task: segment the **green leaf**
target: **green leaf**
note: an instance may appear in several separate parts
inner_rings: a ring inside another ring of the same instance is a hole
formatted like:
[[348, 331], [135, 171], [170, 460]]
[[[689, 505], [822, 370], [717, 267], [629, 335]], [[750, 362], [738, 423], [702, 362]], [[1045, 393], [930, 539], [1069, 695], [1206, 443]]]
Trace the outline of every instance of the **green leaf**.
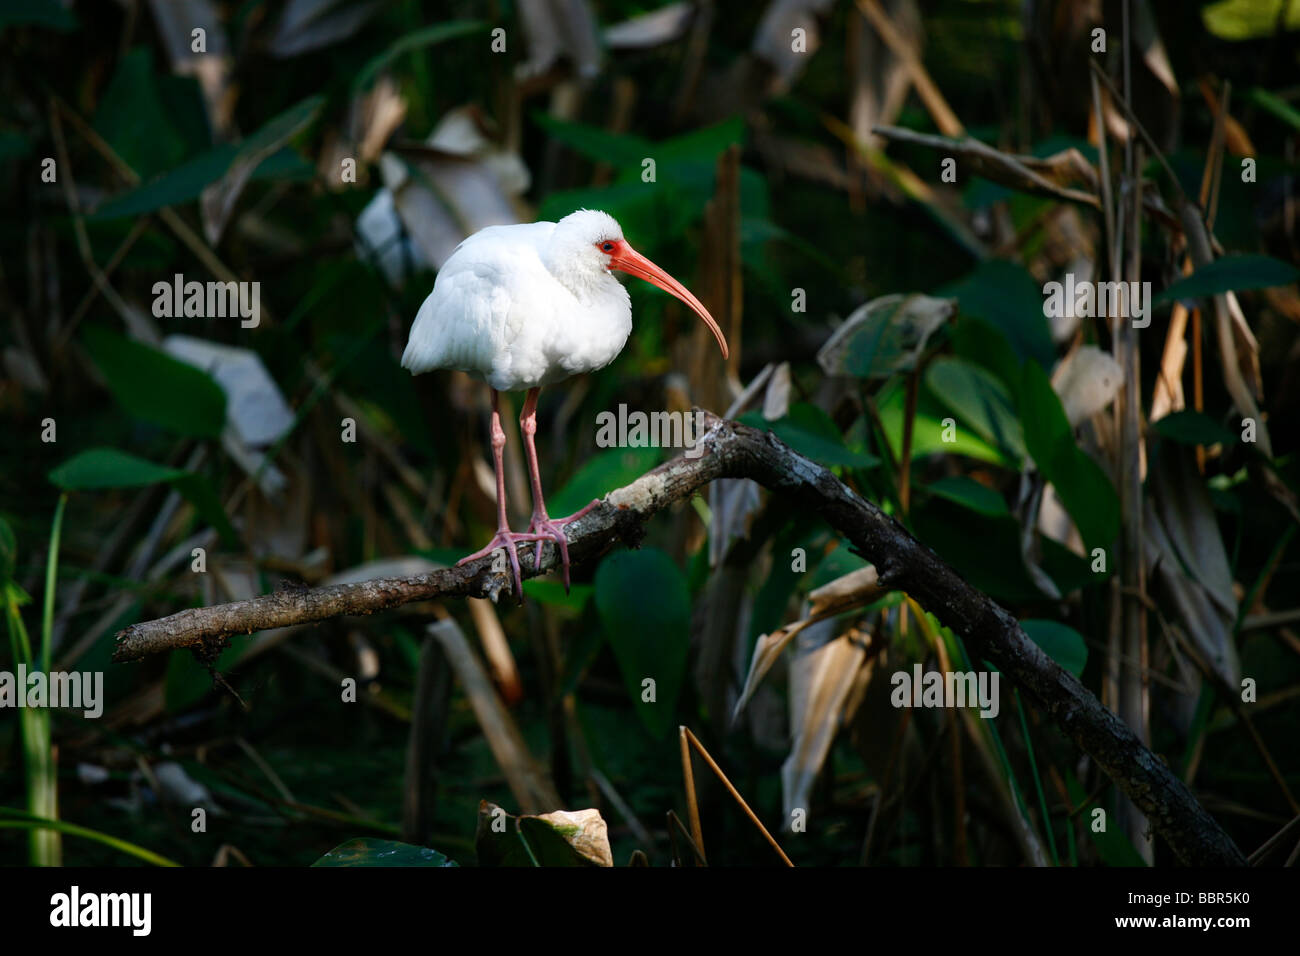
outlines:
[[[126, 216], [135, 216], [164, 207], [180, 204], [197, 198], [207, 186], [221, 179], [238, 159], [249, 157], [296, 133], [312, 121], [324, 103], [324, 97], [314, 95], [281, 113], [239, 144], [224, 144], [208, 151], [156, 178], [107, 201], [88, 217], [93, 220], [104, 220]], [[290, 149], [282, 147], [258, 164], [250, 179], [282, 178], [299, 178], [313, 173], [312, 167]]]
[[308, 126], [316, 117], [325, 103], [325, 96], [315, 95], [307, 98], [280, 113], [238, 144], [236, 158], [243, 158], [265, 150], [296, 135]]
[[1119, 532], [1120, 522], [1119, 503], [1113, 485], [1097, 463], [1077, 446], [1060, 400], [1053, 388], [1043, 367], [1033, 362], [1026, 362], [1023, 368], [1020, 407], [1026, 448], [1044, 477], [1054, 485], [1066, 510], [1074, 521], [1087, 547], [1109, 547]]
[[1288, 0], [1221, 0], [1201, 8], [1201, 15], [1205, 28], [1216, 37], [1231, 41], [1240, 41], [1272, 37], [1278, 33], [1280, 16], [1285, 3], [1287, 10], [1286, 22], [1282, 27], [1283, 31], [1300, 29], [1300, 8]]
[[114, 149], [123, 160], [146, 179], [178, 164], [185, 154], [185, 143], [173, 127], [166, 108], [160, 96], [150, 49], [141, 45], [133, 49], [121, 59], [96, 109], [93, 127]]
[[956, 302], [919, 295], [890, 294], [873, 300], [854, 311], [818, 355], [819, 362], [828, 373], [840, 372], [867, 379], [885, 377], [896, 372], [909, 371], [914, 368], [933, 334], [943, 326], [955, 311]]
[[[1086, 826], [1103, 862], [1111, 867], [1146, 867], [1146, 862], [1133, 846], [1121, 826], [1107, 826], [1099, 831], [1092, 826]], [[1069, 768], [1064, 768], [1064, 777], [1071, 804], [1081, 808], [1081, 818], [1091, 823], [1093, 810], [1099, 808], [1097, 804], [1089, 802], [1087, 792]]]
[[1018, 521], [1009, 514], [991, 517], [935, 496], [917, 504], [909, 514], [916, 536], [966, 579], [972, 586], [999, 601], [1012, 604], [1042, 600], [1044, 596], [1025, 567], [1021, 542], [1021, 529]]
[[224, 427], [226, 414], [226, 395], [214, 379], [203, 371], [172, 358], [160, 350], [98, 327], [88, 326], [83, 333], [83, 341], [117, 401], [132, 415], [179, 434], [192, 437], [219, 438]]
[[[912, 431], [912, 454], [914, 460], [937, 454], [957, 454], [1012, 468], [1018, 468], [1017, 456], [1007, 454], [994, 443], [987, 442], [968, 427], [955, 429], [955, 436], [945, 428], [944, 420], [950, 417], [950, 409], [927, 387], [922, 387], [918, 396]], [[902, 452], [906, 397], [904, 383], [900, 377], [881, 387], [876, 399], [881, 427], [897, 461]], [[955, 441], [944, 441], [945, 437], [955, 438]]]
[[526, 596], [542, 603], [575, 611], [581, 611], [587, 604], [595, 592], [591, 585], [574, 584], [567, 595], [562, 582], [538, 578], [523, 581], [523, 588]]
[[567, 146], [591, 160], [610, 164], [621, 172], [634, 167], [639, 172], [643, 159], [655, 156], [655, 145], [648, 140], [632, 134], [610, 132], [602, 128], [581, 123], [562, 120], [540, 111], [535, 111], [530, 115], [534, 122], [548, 132], [551, 138]]
[[371, 59], [358, 73], [352, 85], [354, 93], [365, 87], [381, 72], [387, 68], [403, 54], [438, 44], [445, 41], [487, 29], [488, 23], [481, 21], [456, 20], [436, 24], [405, 35], [382, 53]]
[[372, 838], [354, 838], [339, 845], [314, 862], [312, 867], [454, 867], [459, 865], [436, 850], [394, 841]]
[[1041, 287], [1024, 267], [1004, 260], [992, 259], [981, 264], [966, 277], [939, 290], [936, 295], [959, 298], [961, 313], [985, 320], [1002, 332], [1021, 360], [1030, 359], [1045, 365], [1053, 364], [1055, 353], [1049, 325], [1044, 313], [1044, 299]]
[[1002, 449], [1014, 459], [1024, 458], [1025, 444], [1009, 390], [993, 374], [976, 365], [955, 358], [940, 358], [931, 363], [925, 375], [925, 383], [930, 392], [960, 420], [964, 422], [982, 438]]
[[931, 493], [947, 499], [989, 517], [998, 517], [1009, 513], [1004, 500], [998, 492], [971, 478], [964, 476], [949, 476], [937, 480], [926, 486]]
[[1285, 101], [1268, 91], [1257, 87], [1250, 90], [1247, 95], [1249, 100], [1294, 128], [1300, 131], [1300, 112]]
[[797, 452], [827, 467], [842, 466], [857, 468], [872, 468], [881, 460], [870, 453], [852, 450], [847, 447], [838, 427], [825, 411], [809, 403], [796, 403], [791, 405], [787, 416], [771, 422], [756, 411], [743, 414], [738, 420], [758, 429], [771, 432]]
[[1300, 279], [1300, 269], [1271, 257], [1262, 255], [1239, 255], [1220, 258], [1198, 269], [1193, 274], [1174, 283], [1158, 294], [1153, 301], [1154, 306], [1171, 301], [1210, 296], [1232, 291], [1250, 290], [1285, 285]]
[[865, 567], [869, 562], [851, 550], [851, 546], [846, 541], [840, 541], [839, 545], [818, 562], [811, 575], [808, 585], [809, 590], [815, 590], [843, 576]]
[[[636, 710], [650, 734], [661, 739], [673, 724], [676, 703], [685, 674], [689, 644], [690, 601], [686, 578], [666, 553], [652, 547], [612, 554], [601, 563], [594, 578], [596, 606], [606, 638], [612, 648]], [[646, 679], [654, 680], [655, 701], [643, 700]]]
[[133, 487], [172, 481], [185, 474], [182, 470], [160, 465], [111, 448], [96, 448], [80, 453], [49, 472], [49, 479], [57, 486], [66, 490], [93, 490], [110, 488]]
[[652, 447], [609, 448], [588, 459], [574, 474], [557, 494], [548, 497], [548, 512], [553, 515], [567, 515], [583, 508], [593, 500], [601, 499], [610, 492], [628, 484], [659, 463], [663, 454], [662, 449]]
[[227, 544], [238, 545], [239, 539], [211, 485], [204, 476], [160, 465], [112, 448], [95, 448], [80, 453], [52, 470], [48, 476], [52, 483], [65, 490], [90, 490], [144, 486], [157, 483], [168, 483], [193, 504], [197, 512], [219, 532]]
[[1086, 643], [1081, 635], [1071, 627], [1056, 621], [1047, 619], [1030, 619], [1021, 621], [1021, 626], [1027, 636], [1061, 667], [1077, 677], [1081, 676], [1087, 661], [1088, 652]]
[[1196, 411], [1184, 410], [1167, 415], [1152, 424], [1152, 429], [1163, 438], [1191, 445], [1203, 445], [1209, 447], [1219, 444], [1229, 446], [1236, 442], [1236, 435], [1209, 416]]
[[981, 319], [966, 315], [953, 328], [950, 336], [954, 355], [981, 367], [995, 375], [1013, 395], [1019, 389], [1021, 361], [1000, 329]]

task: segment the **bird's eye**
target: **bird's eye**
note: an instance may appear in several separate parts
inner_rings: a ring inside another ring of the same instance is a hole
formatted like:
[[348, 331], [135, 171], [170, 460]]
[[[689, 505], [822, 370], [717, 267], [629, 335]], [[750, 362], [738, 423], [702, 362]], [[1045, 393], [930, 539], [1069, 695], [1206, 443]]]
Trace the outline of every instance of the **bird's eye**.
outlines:
[[607, 253], [613, 252], [614, 248], [614, 244], [611, 242], [605, 242], [602, 246], [602, 250]]

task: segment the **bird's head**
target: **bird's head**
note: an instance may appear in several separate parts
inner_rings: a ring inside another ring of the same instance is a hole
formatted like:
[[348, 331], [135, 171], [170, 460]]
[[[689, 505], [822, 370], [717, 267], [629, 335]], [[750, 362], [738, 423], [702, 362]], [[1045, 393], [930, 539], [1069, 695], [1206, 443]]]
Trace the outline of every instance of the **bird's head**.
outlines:
[[593, 210], [579, 210], [558, 221], [552, 238], [549, 258], [555, 263], [563, 262], [565, 270], [597, 276], [616, 270], [638, 277], [668, 292], [686, 304], [701, 318], [717, 340], [724, 358], [729, 357], [729, 348], [721, 329], [702, 303], [676, 279], [632, 248], [625, 238], [618, 222], [607, 213]]

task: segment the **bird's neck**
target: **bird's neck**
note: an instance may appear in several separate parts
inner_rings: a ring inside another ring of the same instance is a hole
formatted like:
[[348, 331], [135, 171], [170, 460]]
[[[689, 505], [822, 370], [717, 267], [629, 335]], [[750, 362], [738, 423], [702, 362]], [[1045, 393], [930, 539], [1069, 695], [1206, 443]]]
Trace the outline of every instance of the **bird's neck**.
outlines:
[[552, 276], [581, 302], [586, 304], [608, 295], [611, 291], [610, 286], [618, 286], [618, 282], [608, 270], [603, 268], [591, 269], [587, 263], [575, 263], [567, 258], [545, 263]]

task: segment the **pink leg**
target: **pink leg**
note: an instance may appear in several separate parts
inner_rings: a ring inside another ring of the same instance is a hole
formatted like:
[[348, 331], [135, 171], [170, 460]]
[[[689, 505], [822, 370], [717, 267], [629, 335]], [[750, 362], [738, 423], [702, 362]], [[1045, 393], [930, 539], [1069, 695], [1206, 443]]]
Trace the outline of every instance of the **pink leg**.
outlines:
[[495, 467], [498, 519], [498, 531], [486, 547], [458, 561], [458, 566], [481, 558], [503, 547], [509, 559], [513, 575], [514, 592], [522, 604], [523, 598], [521, 575], [516, 543], [521, 540], [532, 541], [537, 539], [537, 535], [531, 533], [523, 534], [511, 532], [508, 526], [504, 480], [503, 457], [506, 440], [499, 413], [499, 392], [492, 390], [491, 441]]
[[528, 391], [521, 415], [520, 423], [530, 474], [534, 506], [529, 532], [537, 536], [537, 546], [534, 559], [534, 567], [540, 566], [543, 541], [549, 537], [556, 542], [561, 555], [564, 583], [567, 593], [570, 586], [570, 565], [566, 538], [562, 527], [584, 516], [599, 503], [596, 499], [578, 512], [565, 518], [550, 519], [547, 514], [541, 484], [534, 439], [536, 431], [536, 405], [540, 387]]

